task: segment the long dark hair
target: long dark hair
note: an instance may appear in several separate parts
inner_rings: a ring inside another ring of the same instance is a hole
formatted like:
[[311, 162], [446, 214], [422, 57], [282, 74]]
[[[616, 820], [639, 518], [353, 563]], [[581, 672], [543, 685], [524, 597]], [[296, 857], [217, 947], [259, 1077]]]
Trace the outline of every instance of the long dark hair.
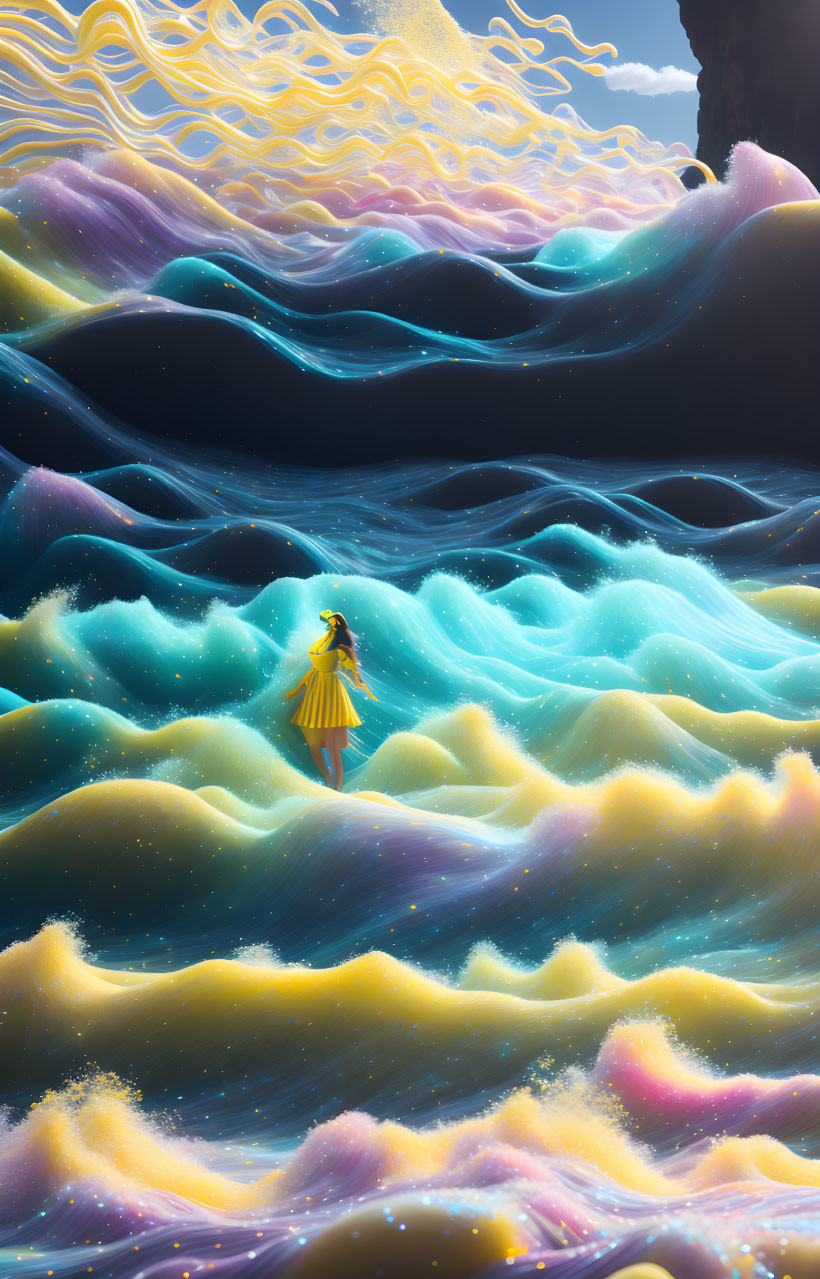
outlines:
[[332, 651], [338, 647], [342, 647], [348, 649], [354, 657], [356, 652], [353, 636], [343, 615], [339, 613], [334, 613], [333, 617], [337, 624], [332, 640], [328, 647], [327, 651]]

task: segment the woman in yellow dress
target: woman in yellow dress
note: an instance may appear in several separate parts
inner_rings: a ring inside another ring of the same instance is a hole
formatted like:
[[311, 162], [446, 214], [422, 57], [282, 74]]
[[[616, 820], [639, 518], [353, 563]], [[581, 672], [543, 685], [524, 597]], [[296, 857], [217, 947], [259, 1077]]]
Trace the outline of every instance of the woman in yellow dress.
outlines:
[[[365, 691], [372, 700], [377, 700], [361, 678], [352, 635], [343, 614], [326, 610], [319, 615], [327, 627], [326, 634], [309, 648], [311, 666], [297, 686], [284, 695], [289, 699], [305, 688], [302, 701], [291, 722], [299, 726], [307, 742], [313, 760], [327, 785], [341, 792], [343, 777], [341, 750], [348, 746], [348, 728], [358, 726], [362, 722], [355, 710], [338, 669], [350, 672], [357, 687]], [[326, 763], [323, 750], [327, 751], [330, 767]]]

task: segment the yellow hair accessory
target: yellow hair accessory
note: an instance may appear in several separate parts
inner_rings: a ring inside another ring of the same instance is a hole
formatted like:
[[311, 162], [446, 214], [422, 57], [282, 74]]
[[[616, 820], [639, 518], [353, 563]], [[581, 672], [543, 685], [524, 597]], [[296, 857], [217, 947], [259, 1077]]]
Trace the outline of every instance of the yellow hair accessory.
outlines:
[[341, 626], [348, 629], [348, 625], [344, 615], [332, 610], [325, 610], [320, 613], [320, 619], [326, 622], [330, 625], [337, 626]]

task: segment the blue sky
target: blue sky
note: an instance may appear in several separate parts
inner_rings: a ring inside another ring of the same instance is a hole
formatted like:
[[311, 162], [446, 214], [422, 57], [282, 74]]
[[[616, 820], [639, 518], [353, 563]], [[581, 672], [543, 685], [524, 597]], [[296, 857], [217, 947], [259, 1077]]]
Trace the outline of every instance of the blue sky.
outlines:
[[[671, 65], [697, 75], [700, 68], [692, 54], [680, 21], [677, 0], [557, 0], [519, 0], [523, 9], [536, 18], [559, 12], [569, 18], [577, 34], [589, 43], [608, 40], [618, 48], [620, 62], [642, 63], [656, 69]], [[636, 124], [646, 133], [667, 143], [680, 140], [695, 148], [697, 140], [697, 92], [683, 92], [645, 96], [634, 92], [612, 91], [601, 82], [586, 76], [578, 76], [572, 97], [573, 105], [590, 123], [600, 126], [618, 123]], [[461, 25], [475, 31], [485, 31], [491, 17], [507, 11], [505, 0], [444, 0], [446, 6]]]

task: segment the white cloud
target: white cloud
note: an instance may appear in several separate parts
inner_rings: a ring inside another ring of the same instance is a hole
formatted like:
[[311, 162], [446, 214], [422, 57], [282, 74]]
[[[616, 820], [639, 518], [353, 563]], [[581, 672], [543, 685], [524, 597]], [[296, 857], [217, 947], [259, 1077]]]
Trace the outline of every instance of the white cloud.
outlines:
[[694, 92], [697, 88], [697, 76], [691, 72], [669, 65], [657, 70], [643, 63], [627, 62], [606, 69], [604, 78], [608, 88], [614, 91], [626, 91], [648, 96], [655, 96], [683, 92]]

